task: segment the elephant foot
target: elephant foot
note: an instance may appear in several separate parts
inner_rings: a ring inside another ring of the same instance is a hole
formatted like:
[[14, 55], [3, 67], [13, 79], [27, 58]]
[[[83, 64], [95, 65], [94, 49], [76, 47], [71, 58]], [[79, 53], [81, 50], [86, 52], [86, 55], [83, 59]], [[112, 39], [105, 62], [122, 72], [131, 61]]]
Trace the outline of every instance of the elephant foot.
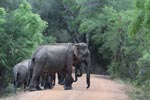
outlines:
[[60, 82], [57, 84], [64, 85], [64, 82]]
[[50, 89], [55, 88], [52, 86], [50, 87], [48, 88]]
[[55, 86], [55, 84], [52, 84], [52, 86]]
[[38, 86], [36, 86], [36, 90], [43, 90]]
[[81, 74], [77, 74], [77, 77], [81, 77], [83, 75]]
[[29, 88], [29, 90], [30, 92], [35, 91], [37, 91], [37, 89], [33, 87], [31, 88]]
[[71, 90], [73, 88], [71, 87], [65, 87], [64, 90]]
[[52, 86], [46, 86], [48, 87], [44, 87], [44, 89], [51, 89], [55, 87]]
[[64, 84], [64, 90], [71, 90], [72, 88], [72, 86], [65, 86]]

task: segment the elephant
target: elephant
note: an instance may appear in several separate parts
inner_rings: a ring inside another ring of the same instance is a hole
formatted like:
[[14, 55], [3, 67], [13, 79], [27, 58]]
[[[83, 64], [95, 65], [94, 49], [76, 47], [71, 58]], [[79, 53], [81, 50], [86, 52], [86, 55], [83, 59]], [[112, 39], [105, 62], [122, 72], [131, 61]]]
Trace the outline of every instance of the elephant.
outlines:
[[40, 77], [40, 81], [42, 81], [38, 84], [41, 84], [42, 87], [43, 85], [44, 89], [52, 89], [55, 84], [55, 73], [45, 73]]
[[60, 70], [62, 71], [57, 72], [58, 80], [58, 84], [63, 85], [64, 85], [65, 74], [65, 70]]
[[29, 68], [31, 63], [31, 59], [26, 59], [28, 60], [25, 60], [17, 64], [13, 67], [13, 79], [14, 89], [14, 93], [16, 93], [17, 86], [18, 87], [20, 87], [23, 83], [24, 87], [24, 92], [26, 88], [26, 85], [27, 87], [29, 80], [29, 76], [28, 78], [29, 74]]
[[57, 43], [55, 44], [43, 45], [37, 48], [34, 52], [32, 56], [31, 63], [32, 69], [33, 67], [33, 73], [29, 88], [30, 92], [31, 91], [39, 90], [35, 87], [37, 87], [40, 75], [43, 73], [47, 72], [48, 73], [58, 72], [64, 69], [65, 71], [65, 75], [64, 88], [65, 90], [69, 90], [73, 88], [72, 87], [73, 79], [71, 73], [72, 75], [72, 66], [75, 64], [81, 63], [85, 63], [86, 67], [86, 78], [87, 88], [91, 87], [90, 86], [90, 69], [91, 63], [90, 52], [88, 48], [87, 44], [83, 43]]
[[[65, 72], [66, 71], [62, 70], [58, 72], [56, 72], [58, 80], [58, 84], [63, 85], [64, 85], [65, 73]], [[78, 66], [76, 67], [75, 68], [75, 79], [73, 79], [73, 82], [76, 82], [78, 79], [78, 77], [81, 77], [83, 73], [82, 72], [82, 67]], [[56, 78], [54, 75], [52, 77], [54, 81], [55, 79], [53, 78]], [[52, 85], [54, 86], [53, 83]], [[54, 83], [55, 85], [55, 82]]]

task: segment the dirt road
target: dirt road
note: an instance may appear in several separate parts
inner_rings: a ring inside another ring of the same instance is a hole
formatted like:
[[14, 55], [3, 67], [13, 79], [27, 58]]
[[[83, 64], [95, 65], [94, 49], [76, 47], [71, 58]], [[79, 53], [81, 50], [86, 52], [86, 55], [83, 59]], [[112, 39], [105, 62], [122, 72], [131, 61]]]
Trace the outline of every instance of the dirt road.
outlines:
[[84, 74], [81, 78], [80, 77], [76, 83], [73, 83], [73, 89], [71, 90], [65, 90], [62, 88], [64, 87], [57, 84], [55, 86], [53, 89], [44, 90], [40, 91], [31, 92], [19, 93], [16, 95], [12, 97], [10, 97], [4, 100], [127, 100], [129, 99], [127, 95], [126, 95], [124, 90], [125, 86], [122, 84], [117, 83], [109, 79], [108, 76], [96, 75], [91, 75], [91, 87], [88, 89], [86, 89], [85, 76]]

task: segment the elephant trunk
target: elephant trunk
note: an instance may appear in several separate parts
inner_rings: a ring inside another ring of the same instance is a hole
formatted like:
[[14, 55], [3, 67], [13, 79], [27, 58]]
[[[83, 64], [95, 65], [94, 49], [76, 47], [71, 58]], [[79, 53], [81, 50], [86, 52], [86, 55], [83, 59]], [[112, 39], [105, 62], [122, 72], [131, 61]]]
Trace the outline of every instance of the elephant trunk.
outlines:
[[90, 57], [87, 62], [86, 75], [86, 77], [87, 89], [90, 87], [90, 70], [91, 62]]
[[[87, 71], [86, 79], [87, 85], [87, 90], [90, 86], [90, 73], [91, 72]], [[88, 70], [88, 69], [87, 68], [87, 70]]]

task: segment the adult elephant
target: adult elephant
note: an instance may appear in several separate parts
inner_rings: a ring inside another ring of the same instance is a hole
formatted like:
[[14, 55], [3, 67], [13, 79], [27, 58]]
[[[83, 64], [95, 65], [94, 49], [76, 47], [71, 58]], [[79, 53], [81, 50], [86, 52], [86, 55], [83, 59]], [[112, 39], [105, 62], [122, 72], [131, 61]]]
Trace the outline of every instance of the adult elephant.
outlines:
[[72, 89], [72, 85], [73, 79], [71, 75], [72, 73], [72, 66], [77, 63], [81, 63], [81, 62], [86, 64], [86, 76], [87, 88], [91, 87], [90, 86], [90, 64], [91, 66], [90, 52], [88, 48], [87, 44], [83, 43], [78, 43], [74, 44], [70, 43], [56, 43], [58, 44], [47, 45], [39, 46], [41, 47], [37, 48], [33, 54], [31, 62], [31, 65], [33, 69], [33, 75], [30, 84], [30, 91], [38, 90], [36, 88], [39, 82], [39, 78], [41, 74], [46, 72], [49, 73], [58, 72], [64, 69], [65, 71], [65, 77], [64, 88], [65, 90]]
[[14, 90], [15, 94], [16, 92], [17, 87], [20, 87], [23, 83], [24, 87], [24, 92], [25, 90], [29, 80], [28, 77], [29, 79], [28, 75], [29, 77], [29, 70], [31, 59], [26, 59], [28, 60], [25, 60], [17, 64], [13, 67], [13, 78]]

